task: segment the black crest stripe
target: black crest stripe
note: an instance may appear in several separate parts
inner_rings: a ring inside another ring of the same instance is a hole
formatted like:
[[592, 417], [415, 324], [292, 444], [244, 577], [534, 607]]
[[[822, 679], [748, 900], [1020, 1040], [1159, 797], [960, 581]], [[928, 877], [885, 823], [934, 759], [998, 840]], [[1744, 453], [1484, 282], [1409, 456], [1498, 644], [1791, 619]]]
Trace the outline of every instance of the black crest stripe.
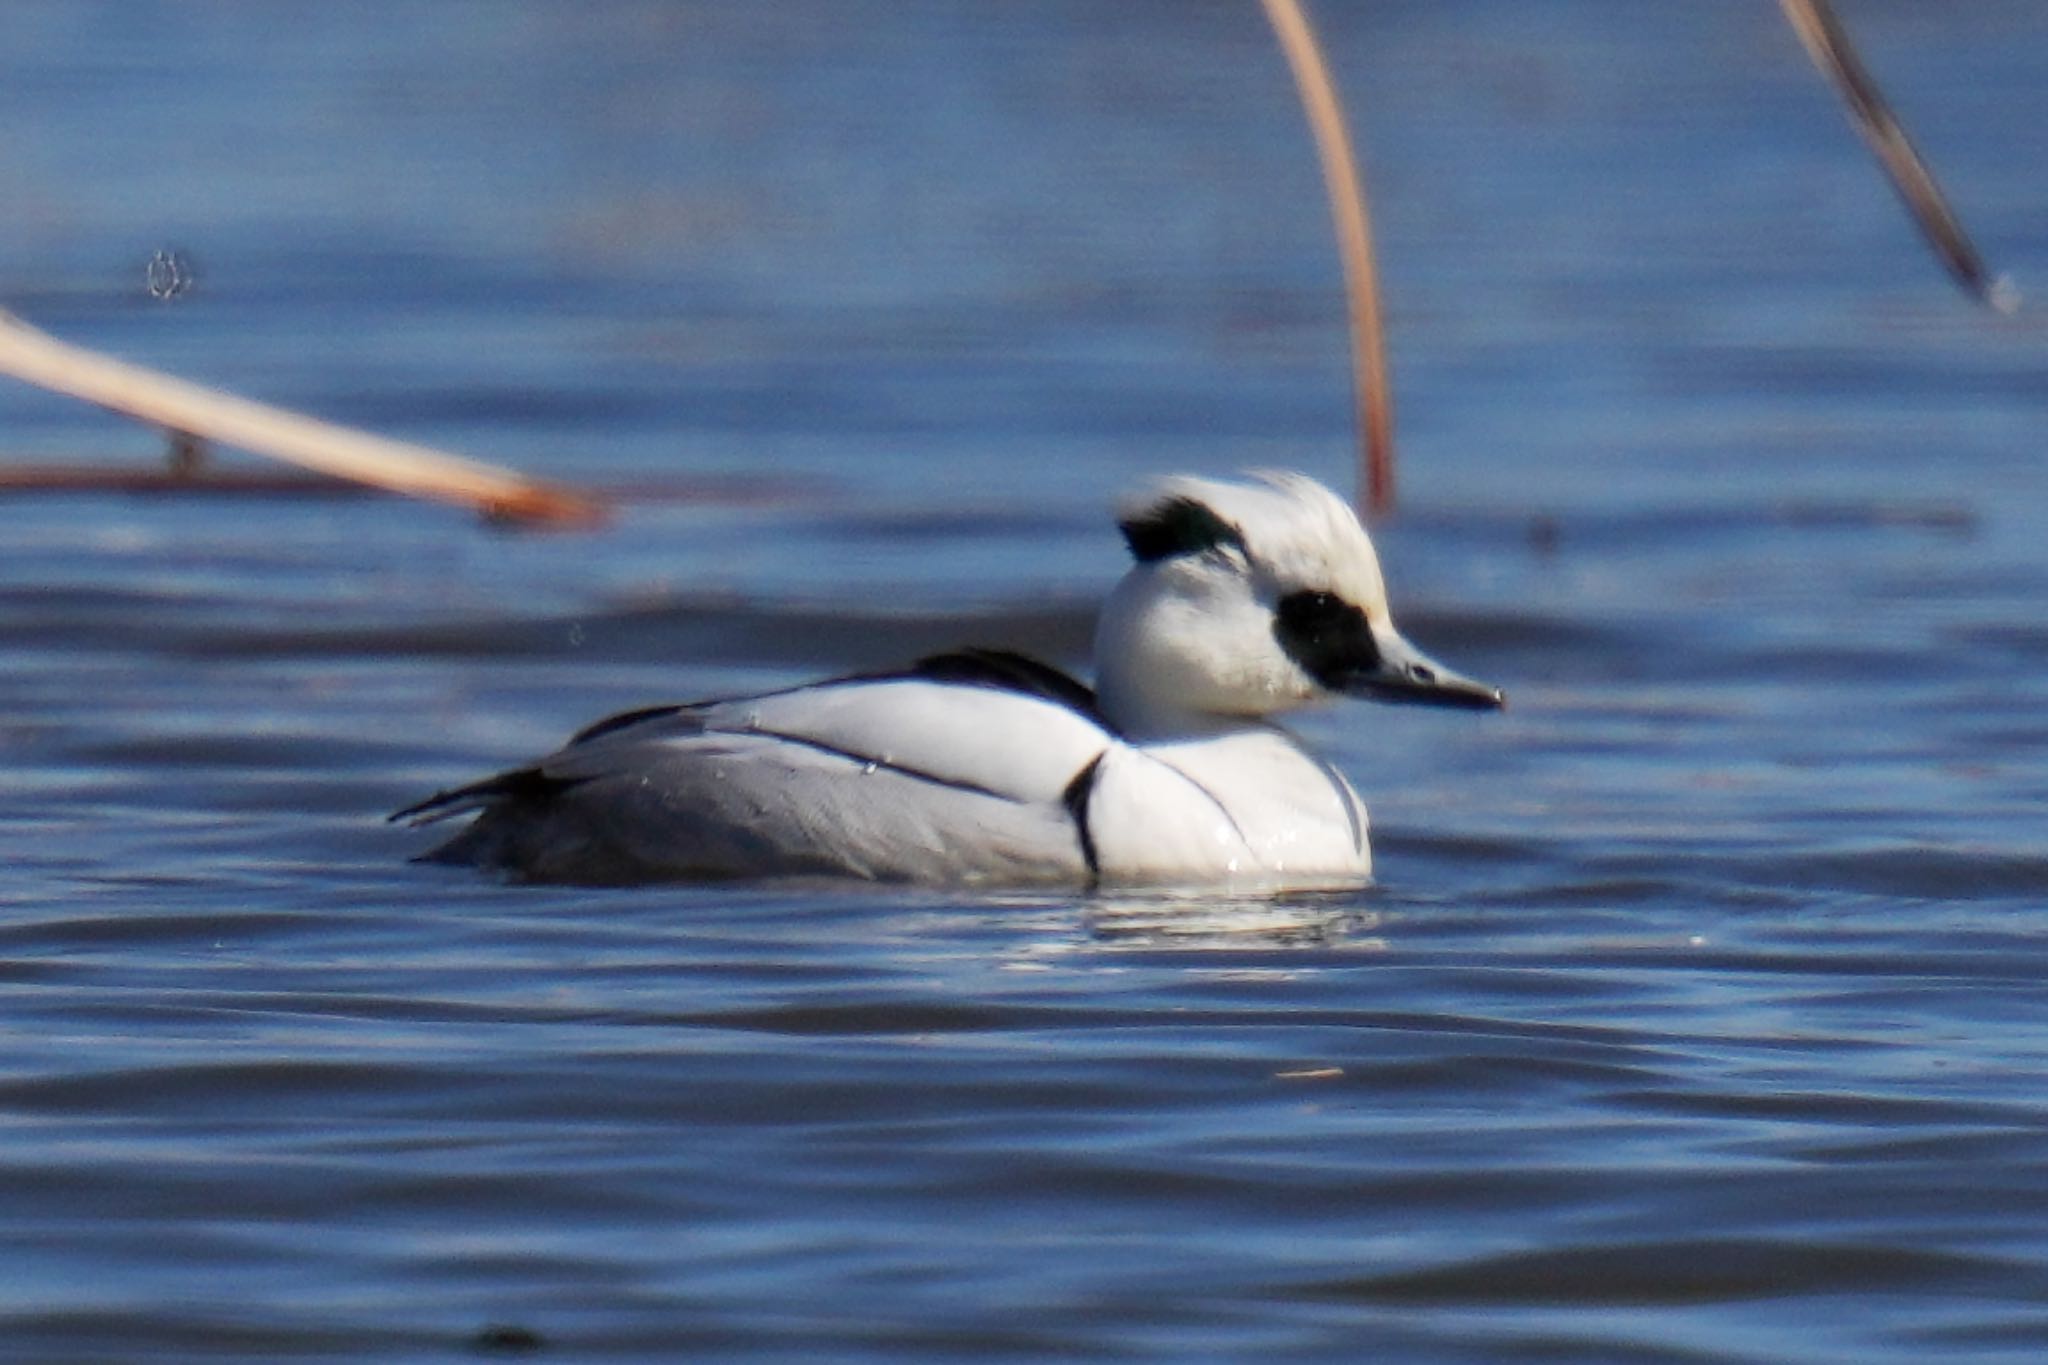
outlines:
[[1183, 554], [1199, 553], [1225, 545], [1246, 548], [1241, 532], [1205, 504], [1184, 496], [1169, 497], [1119, 524], [1134, 557], [1141, 562], [1151, 562]]

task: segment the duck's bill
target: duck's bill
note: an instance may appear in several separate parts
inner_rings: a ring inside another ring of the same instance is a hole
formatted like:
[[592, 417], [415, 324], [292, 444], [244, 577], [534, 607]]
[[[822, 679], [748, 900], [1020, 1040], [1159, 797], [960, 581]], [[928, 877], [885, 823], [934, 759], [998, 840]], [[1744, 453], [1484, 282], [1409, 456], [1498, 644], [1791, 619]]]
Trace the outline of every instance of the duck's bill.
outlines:
[[1380, 654], [1375, 664], [1348, 681], [1344, 690], [1352, 695], [1388, 703], [1425, 705], [1480, 710], [1502, 709], [1507, 702], [1500, 688], [1463, 676], [1438, 664], [1390, 629], [1374, 631]]

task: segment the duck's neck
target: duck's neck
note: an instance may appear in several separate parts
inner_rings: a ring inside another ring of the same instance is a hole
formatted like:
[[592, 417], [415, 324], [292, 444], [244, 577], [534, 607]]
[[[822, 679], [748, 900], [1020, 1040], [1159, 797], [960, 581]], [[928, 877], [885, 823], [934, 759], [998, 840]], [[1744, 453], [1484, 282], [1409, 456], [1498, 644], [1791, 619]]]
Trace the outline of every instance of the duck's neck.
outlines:
[[1124, 738], [1138, 744], [1203, 739], [1265, 727], [1262, 719], [1190, 709], [1153, 689], [1144, 688], [1114, 668], [1104, 667], [1098, 676], [1097, 697], [1101, 712]]
[[1233, 628], [1266, 628], [1241, 622], [1205, 599], [1198, 601], [1162, 578], [1158, 565], [1140, 565], [1123, 579], [1105, 601], [1095, 640], [1098, 703], [1103, 714], [1122, 735], [1136, 742], [1199, 739], [1266, 727], [1256, 715], [1247, 715], [1242, 701], [1257, 690], [1246, 688], [1238, 675], [1248, 670], [1230, 647]]

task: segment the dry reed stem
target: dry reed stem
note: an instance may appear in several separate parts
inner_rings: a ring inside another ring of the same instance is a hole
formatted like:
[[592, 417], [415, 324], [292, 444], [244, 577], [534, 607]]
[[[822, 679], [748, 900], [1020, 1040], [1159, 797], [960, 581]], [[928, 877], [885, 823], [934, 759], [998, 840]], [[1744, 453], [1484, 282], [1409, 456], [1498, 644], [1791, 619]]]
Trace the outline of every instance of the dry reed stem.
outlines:
[[1315, 139], [1335, 224], [1346, 284], [1353, 344], [1355, 400], [1361, 447], [1361, 484], [1366, 511], [1379, 516], [1392, 510], [1395, 498], [1393, 415], [1378, 284], [1366, 200], [1353, 146], [1333, 82], [1313, 30], [1298, 0], [1262, 0], [1263, 7], [1287, 57]]
[[2003, 312], [2013, 311], [2019, 299], [2010, 282], [1992, 277], [1962, 225], [1851, 44], [1827, 0], [1780, 0], [1781, 8], [1812, 59], [1846, 104], [1853, 124], [1868, 143], [1924, 235], [1955, 281], [1983, 302]]
[[387, 439], [200, 386], [62, 342], [4, 311], [0, 311], [0, 373], [181, 434], [290, 462], [326, 474], [403, 494], [467, 505], [494, 519], [563, 525], [593, 525], [605, 519], [605, 506], [584, 494], [534, 481], [498, 468], [409, 443]]

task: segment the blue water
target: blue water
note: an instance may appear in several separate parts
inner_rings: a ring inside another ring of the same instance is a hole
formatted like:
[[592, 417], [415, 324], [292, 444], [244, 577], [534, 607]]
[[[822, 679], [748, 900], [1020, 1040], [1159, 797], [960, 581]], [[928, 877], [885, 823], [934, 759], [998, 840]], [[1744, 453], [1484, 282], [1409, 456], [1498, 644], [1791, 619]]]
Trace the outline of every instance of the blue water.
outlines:
[[[608, 710], [892, 663], [959, 641], [1023, 646], [1075, 665], [1121, 553], [1104, 506], [1135, 475], [1280, 464], [1348, 482], [1346, 349], [1321, 190], [1282, 66], [1251, 3], [478, 3], [176, 6], [22, 0], [0, 55], [0, 302], [67, 338], [338, 420], [637, 495], [601, 534], [504, 534], [442, 508], [370, 498], [7, 497], [0, 520], [0, 1358], [27, 1360], [1285, 1359], [1630, 1362], [2037, 1361], [2048, 1351], [2048, 469], [2048, 332], [1969, 308], [1940, 277], [1771, 6], [1484, 1], [1320, 7], [1375, 187], [1404, 438], [1403, 509], [1378, 532], [1404, 629], [1448, 663], [1509, 688], [1500, 718], [1352, 708], [1303, 722], [1372, 803], [1381, 885], [1355, 895], [1230, 904], [802, 887], [527, 889], [405, 862], [425, 841], [380, 819], [436, 787], [536, 754]], [[2032, 0], [1857, 0], [1844, 14], [1990, 257], [2048, 290], [2048, 11]], [[0, 384], [0, 457], [149, 464], [161, 442], [87, 408]], [[155, 252], [184, 252], [197, 285], [165, 303], [144, 288]]]

